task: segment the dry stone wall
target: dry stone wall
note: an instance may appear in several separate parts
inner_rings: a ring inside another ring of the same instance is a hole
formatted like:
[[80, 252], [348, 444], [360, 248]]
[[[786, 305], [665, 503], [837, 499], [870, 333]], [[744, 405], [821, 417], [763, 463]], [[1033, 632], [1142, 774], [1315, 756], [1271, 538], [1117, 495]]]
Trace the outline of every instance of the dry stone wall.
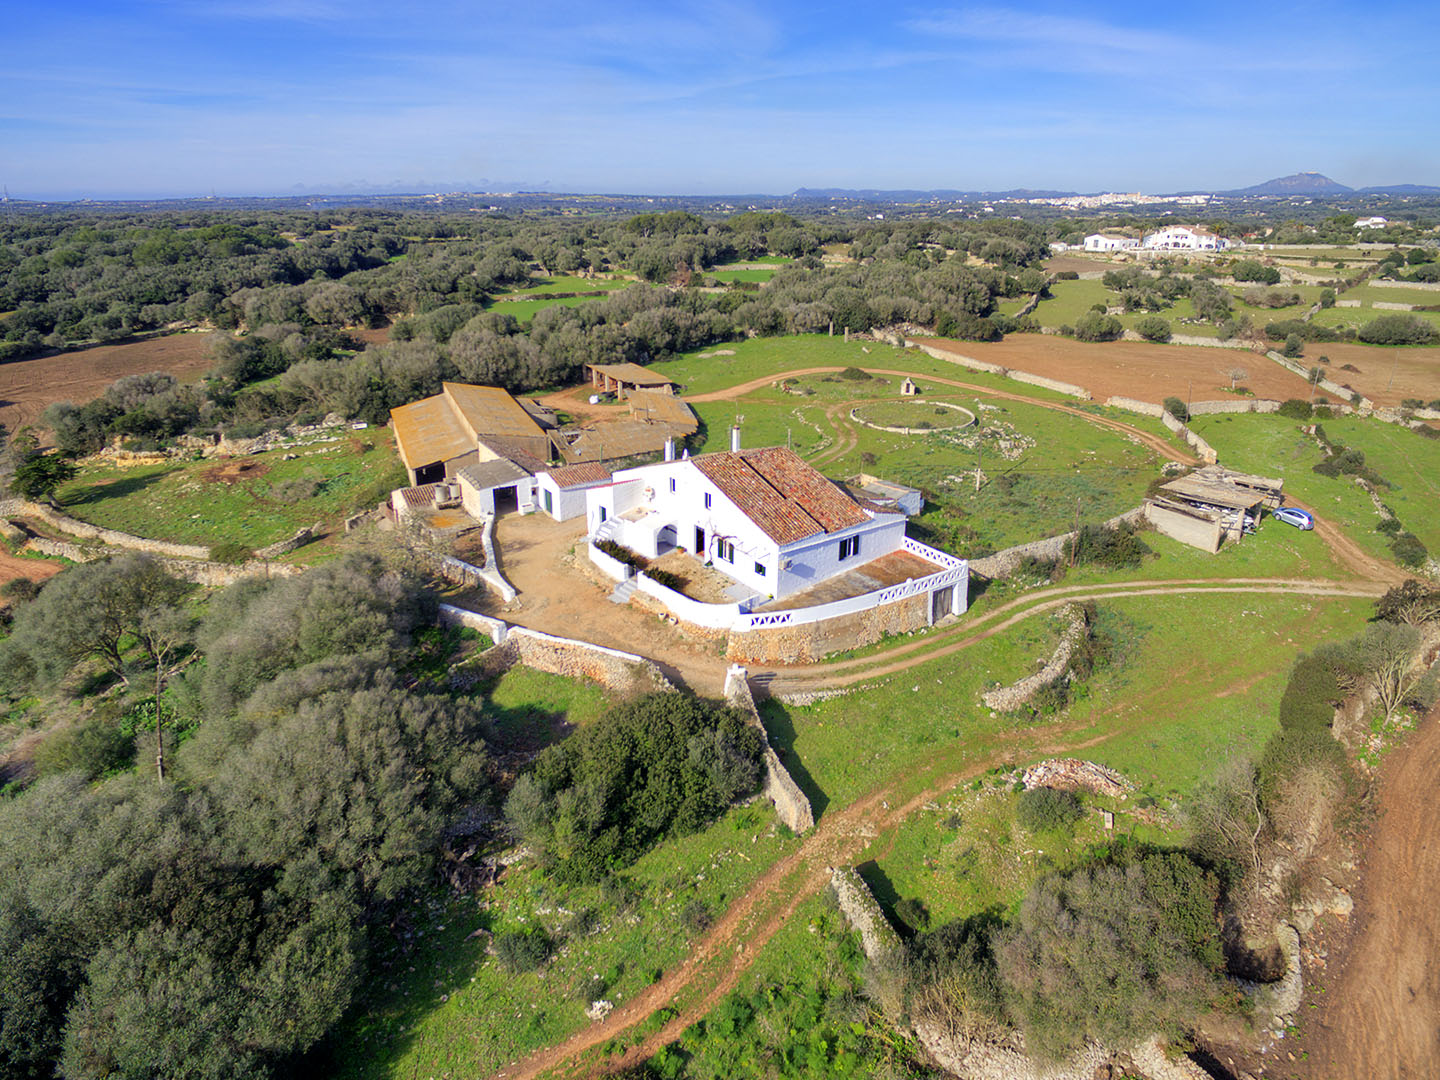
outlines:
[[1027, 702], [1043, 687], [1053, 682], [1065, 672], [1075, 647], [1085, 635], [1087, 623], [1084, 613], [1078, 606], [1071, 604], [1062, 609], [1062, 613], [1070, 621], [1049, 661], [1037, 672], [1010, 686], [990, 691], [981, 696], [986, 707], [997, 712], [1007, 712], [1015, 709]]
[[[210, 588], [224, 587], [244, 578], [293, 576], [302, 572], [302, 568], [283, 564], [277, 565], [256, 561], [235, 565], [208, 561], [157, 556], [156, 561], [175, 577]], [[40, 537], [30, 537], [23, 545], [23, 549], [51, 557], [65, 558], [77, 563], [85, 563], [105, 558], [114, 553], [100, 548]]]
[[1238, 400], [1224, 401], [1204, 401], [1191, 403], [1188, 408], [1191, 415], [1232, 414], [1262, 413], [1267, 414], [1278, 412], [1282, 402], [1271, 399], [1243, 398]]
[[94, 540], [111, 546], [180, 558], [208, 560], [209, 548], [196, 545], [181, 544], [143, 538], [86, 523], [70, 517], [46, 505], [19, 499], [0, 501], [0, 515], [8, 517], [28, 517], [42, 521], [59, 531], [84, 539]]
[[1180, 436], [1206, 463], [1211, 464], [1218, 462], [1218, 454], [1212, 446], [1172, 414], [1167, 411], [1162, 411], [1161, 420], [1166, 427]]
[[814, 826], [813, 810], [808, 799], [785, 768], [771, 745], [748, 684], [746, 668], [734, 664], [728, 670], [724, 690], [727, 703], [740, 710], [761, 733], [764, 740], [764, 763], [765, 767], [764, 794], [772, 803], [780, 820], [798, 835]]
[[504, 641], [481, 654], [467, 669], [487, 677], [500, 674], [519, 663], [538, 671], [599, 683], [618, 695], [627, 697], [656, 692], [677, 692], [656, 664], [643, 657], [578, 640], [558, 637], [521, 627], [508, 627], [504, 635]]
[[[1002, 579], [1012, 574], [1027, 557], [1048, 560], [1057, 559], [1063, 554], [1065, 547], [1076, 534], [1072, 531], [1061, 535], [1031, 542], [1013, 547], [983, 558], [970, 560], [970, 573], [994, 580]], [[1139, 507], [1108, 520], [1103, 524], [1112, 528], [1122, 523], [1137, 523], [1143, 516], [1143, 507]]]
[[831, 887], [840, 910], [852, 928], [860, 934], [863, 951], [868, 959], [876, 961], [901, 951], [903, 947], [899, 937], [863, 879], [852, 867], [831, 868]]
[[930, 596], [928, 592], [866, 610], [819, 621], [728, 633], [726, 657], [737, 663], [803, 663], [816, 661], [831, 653], [859, 647], [879, 640], [887, 634], [905, 633], [929, 625]]

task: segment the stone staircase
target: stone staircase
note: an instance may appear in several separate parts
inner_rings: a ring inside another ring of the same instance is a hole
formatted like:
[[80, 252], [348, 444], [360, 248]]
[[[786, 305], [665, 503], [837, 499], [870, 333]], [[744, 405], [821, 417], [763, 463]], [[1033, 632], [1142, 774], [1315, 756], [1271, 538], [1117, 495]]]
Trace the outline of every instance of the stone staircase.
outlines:
[[633, 578], [618, 583], [609, 598], [612, 603], [621, 604], [627, 604], [637, 587]]

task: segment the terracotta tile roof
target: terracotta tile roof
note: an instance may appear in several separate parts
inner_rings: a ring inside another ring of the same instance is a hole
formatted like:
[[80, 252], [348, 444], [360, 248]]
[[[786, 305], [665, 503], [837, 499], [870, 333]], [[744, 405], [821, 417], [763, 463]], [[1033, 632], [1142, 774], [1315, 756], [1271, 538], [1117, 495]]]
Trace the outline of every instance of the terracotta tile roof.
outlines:
[[867, 522], [870, 518], [857, 502], [790, 450], [776, 447], [705, 455], [692, 459], [694, 464], [748, 517], [769, 537], [781, 546]]
[[601, 364], [585, 365], [588, 369], [607, 375], [612, 379], [638, 386], [671, 386], [675, 381], [633, 363], [626, 362], [619, 364]]
[[585, 462], [583, 463], [545, 469], [558, 487], [563, 488], [576, 487], [608, 482], [613, 474], [610, 468], [598, 462]]

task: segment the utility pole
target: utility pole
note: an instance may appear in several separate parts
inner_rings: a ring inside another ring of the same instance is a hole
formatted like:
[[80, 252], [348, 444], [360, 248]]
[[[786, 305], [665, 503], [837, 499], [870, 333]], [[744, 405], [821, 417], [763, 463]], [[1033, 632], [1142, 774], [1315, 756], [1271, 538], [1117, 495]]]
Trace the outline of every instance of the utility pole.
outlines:
[[977, 439], [977, 462], [975, 480], [975, 491], [979, 493], [981, 486], [982, 471], [981, 466], [983, 455], [983, 439]]

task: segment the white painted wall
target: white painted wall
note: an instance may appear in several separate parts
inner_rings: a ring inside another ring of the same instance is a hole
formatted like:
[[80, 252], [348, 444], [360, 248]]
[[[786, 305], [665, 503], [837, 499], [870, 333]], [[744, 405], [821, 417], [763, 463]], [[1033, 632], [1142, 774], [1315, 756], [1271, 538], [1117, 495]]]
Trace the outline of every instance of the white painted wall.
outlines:
[[[905, 516], [897, 514], [875, 515], [874, 519], [841, 532], [812, 538], [780, 548], [691, 462], [685, 459], [620, 471], [611, 485], [588, 490], [587, 522], [592, 536], [600, 524], [600, 510], [603, 506], [606, 518], [618, 520], [613, 529], [616, 541], [650, 558], [657, 557], [656, 538], [667, 524], [675, 528], [677, 546], [710, 563], [734, 580], [762, 594], [780, 598], [899, 548], [904, 540]], [[838, 557], [840, 540], [859, 534], [862, 538], [859, 556], [842, 561]], [[734, 544], [734, 561], [721, 559], [718, 543], [722, 539]], [[695, 551], [695, 527], [705, 529], [705, 550]], [[623, 514], [642, 507], [649, 512], [635, 522], [623, 520]], [[781, 569], [787, 559], [792, 566]]]
[[[535, 480], [535, 500], [537, 509], [544, 511], [558, 521], [566, 521], [586, 513], [587, 507], [587, 492], [596, 485], [590, 485], [586, 487], [561, 489], [549, 473], [541, 473]], [[544, 499], [547, 491], [550, 495], [552, 510], [546, 510]]]
[[[463, 478], [459, 479], [462, 507], [471, 516], [478, 519], [495, 514], [494, 489], [478, 489]], [[519, 512], [528, 513], [535, 509], [535, 488], [534, 479], [530, 477], [522, 477], [514, 482], [517, 494], [517, 501]], [[511, 484], [504, 484], [500, 487], [509, 487]]]
[[[877, 514], [873, 520], [840, 532], [810, 539], [781, 549], [780, 596], [789, 595], [899, 549], [905, 537], [905, 517], [900, 514]], [[860, 536], [860, 550], [858, 554], [842, 561], [839, 557], [840, 541], [855, 536]], [[791, 565], [787, 570], [783, 565], [787, 560]]]

